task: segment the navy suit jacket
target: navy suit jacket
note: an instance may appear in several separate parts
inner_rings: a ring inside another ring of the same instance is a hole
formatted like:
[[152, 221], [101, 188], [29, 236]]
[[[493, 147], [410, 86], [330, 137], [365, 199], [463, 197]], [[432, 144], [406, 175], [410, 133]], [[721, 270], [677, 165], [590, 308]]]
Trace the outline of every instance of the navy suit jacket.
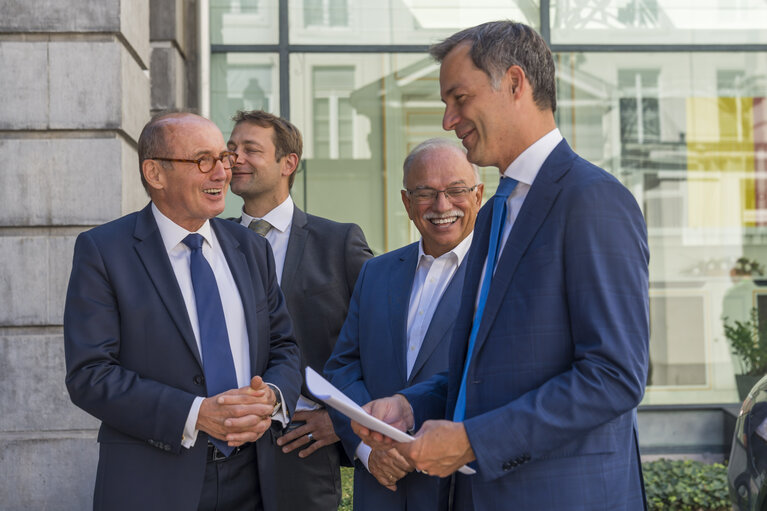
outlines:
[[[150, 206], [144, 209], [78, 235], [63, 319], [68, 389], [74, 403], [103, 422], [98, 435], [100, 454], [94, 500], [95, 509], [124, 510], [146, 509], [179, 510], [197, 509], [206, 463], [207, 435], [201, 431], [191, 449], [181, 447], [184, 425], [194, 397], [206, 395], [200, 356], [183, 299]], [[266, 241], [242, 226], [215, 218], [210, 221], [238, 287], [245, 314], [250, 350], [251, 372], [278, 386], [291, 413], [300, 389], [299, 355], [284, 299], [277, 284], [272, 253]], [[270, 441], [268, 432], [257, 443], [260, 486], [271, 485], [270, 460], [265, 458], [259, 445]], [[265, 510], [275, 509], [270, 497], [263, 494]]]
[[[333, 349], [347, 314], [350, 300], [361, 267], [373, 255], [358, 224], [342, 223], [308, 214], [295, 206], [282, 275], [281, 286], [293, 323], [302, 359], [302, 371], [308, 365], [320, 374]], [[308, 390], [303, 388], [305, 395], [310, 396]]]
[[[645, 509], [635, 425], [635, 409], [643, 395], [647, 375], [649, 335], [648, 252], [645, 221], [632, 194], [611, 175], [577, 156], [563, 140], [545, 161], [524, 202], [500, 258], [492, 283], [468, 372], [465, 427], [476, 458], [477, 475], [469, 476], [475, 509], [615, 511]], [[459, 315], [452, 344], [449, 371], [424, 384], [404, 391], [414, 409], [417, 428], [426, 418], [452, 418], [464, 365], [478, 287], [488, 245], [492, 201], [480, 210], [470, 251]]]
[[[458, 308], [466, 265], [466, 261], [459, 267], [445, 291], [436, 309], [409, 378], [407, 376], [407, 319], [409, 302], [418, 258], [418, 242], [369, 260], [362, 268], [352, 298], [348, 314], [332, 355], [325, 368], [325, 373], [331, 382], [361, 406], [374, 399], [388, 396], [407, 386], [423, 381], [447, 368], [450, 339]], [[367, 511], [376, 510], [386, 511], [412, 509], [427, 511], [437, 507], [439, 479], [414, 472], [397, 482], [397, 492], [392, 492], [380, 485], [359, 460], [355, 460], [354, 509]], [[353, 459], [360, 440], [351, 429], [349, 419], [331, 410], [335, 429], [349, 458]]]

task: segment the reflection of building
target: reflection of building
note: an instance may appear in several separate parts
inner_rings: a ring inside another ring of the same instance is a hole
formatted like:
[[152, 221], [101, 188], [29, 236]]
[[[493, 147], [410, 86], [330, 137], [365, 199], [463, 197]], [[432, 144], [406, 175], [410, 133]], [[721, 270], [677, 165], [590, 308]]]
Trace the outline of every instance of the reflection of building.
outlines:
[[[95, 456], [94, 421], [71, 407], [62, 386], [61, 310], [74, 237], [79, 231], [137, 208], [146, 200], [136, 174], [136, 138], [150, 111], [178, 107], [201, 108], [227, 133], [234, 109], [264, 108], [290, 117], [305, 133], [306, 157], [294, 188], [295, 200], [310, 212], [360, 223], [378, 253], [400, 246], [414, 238], [400, 203], [401, 162], [410, 147], [431, 136], [454, 137], [442, 131], [437, 65], [424, 53], [428, 44], [463, 27], [505, 16], [532, 24], [551, 42], [558, 70], [558, 125], [577, 152], [617, 175], [633, 191], [646, 215], [651, 248], [652, 381], [640, 414], [643, 448], [668, 441], [651, 422], [705, 425], [710, 438], [673, 439], [679, 449], [694, 453], [701, 443], [721, 444], [721, 411], [712, 404], [736, 401], [732, 361], [722, 331], [723, 298], [731, 285], [728, 269], [739, 256], [767, 263], [767, 6], [763, 0], [700, 0], [693, 5], [672, 0], [390, 0], [385, 2], [368, 0], [125, 0], [40, 2], [16, 2], [0, 19], [0, 95], [0, 158], [5, 186], [0, 189], [0, 254], [5, 262], [0, 276], [0, 324], [1, 435], [6, 441], [0, 471], [5, 506], [11, 509], [87, 509]], [[491, 194], [497, 170], [482, 169]], [[240, 207], [233, 197], [230, 214]]]

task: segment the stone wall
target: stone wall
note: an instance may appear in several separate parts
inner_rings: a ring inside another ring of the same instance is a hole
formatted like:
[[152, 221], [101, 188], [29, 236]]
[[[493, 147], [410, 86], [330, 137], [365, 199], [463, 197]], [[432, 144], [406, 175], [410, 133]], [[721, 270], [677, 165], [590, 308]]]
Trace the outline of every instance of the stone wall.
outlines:
[[136, 144], [141, 129], [153, 111], [170, 108], [194, 108], [197, 103], [196, 54], [196, 2], [167, 0], [0, 0], [0, 261], [0, 426], [0, 507], [4, 510], [81, 510], [90, 508], [98, 448], [95, 438], [99, 422], [71, 404], [64, 385], [63, 308], [75, 237], [79, 232], [143, 207], [147, 201], [138, 174]]

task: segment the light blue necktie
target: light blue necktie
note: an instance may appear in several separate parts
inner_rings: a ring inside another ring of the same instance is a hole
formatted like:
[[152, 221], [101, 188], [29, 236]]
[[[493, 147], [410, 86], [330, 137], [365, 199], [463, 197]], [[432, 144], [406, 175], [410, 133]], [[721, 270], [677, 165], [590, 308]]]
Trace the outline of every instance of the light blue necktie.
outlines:
[[[209, 397], [237, 387], [236, 371], [230, 347], [223, 308], [214, 273], [202, 252], [203, 237], [199, 234], [194, 233], [188, 235], [182, 242], [191, 249], [190, 264], [191, 279], [194, 291], [198, 318], [200, 342], [202, 347], [202, 357], [207, 393]], [[223, 453], [227, 456], [235, 449], [223, 441], [210, 437], [211, 442]]]
[[479, 298], [473, 321], [459, 392], [453, 417], [454, 422], [462, 422], [465, 416], [466, 402], [466, 391], [467, 377], [473, 351], [495, 268], [502, 233], [506, 217], [506, 201], [518, 182], [514, 179], [505, 177], [500, 180], [499, 185], [493, 198], [491, 227], [487, 255], [487, 263], [485, 273], [481, 284]]

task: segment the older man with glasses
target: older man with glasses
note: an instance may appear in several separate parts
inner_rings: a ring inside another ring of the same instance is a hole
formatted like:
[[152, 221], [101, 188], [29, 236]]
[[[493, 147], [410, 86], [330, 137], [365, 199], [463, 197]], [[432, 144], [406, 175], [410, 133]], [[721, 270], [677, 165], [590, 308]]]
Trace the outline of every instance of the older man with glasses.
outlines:
[[[405, 158], [402, 200], [408, 215], [422, 236], [420, 241], [368, 261], [361, 271], [352, 299], [348, 316], [325, 371], [331, 382], [358, 403], [363, 404], [424, 380], [447, 369], [449, 341], [459, 305], [464, 273], [463, 260], [471, 244], [473, 227], [481, 202], [483, 190], [476, 168], [468, 162], [465, 151], [447, 140], [433, 139], [420, 144]], [[352, 432], [348, 419], [331, 412], [336, 431], [349, 457], [355, 460], [354, 511], [391, 511], [411, 509], [426, 511], [438, 508], [439, 480], [417, 472], [394, 450], [372, 450]]]
[[213, 217], [221, 213], [236, 156], [227, 150], [220, 130], [209, 120], [186, 112], [155, 116], [143, 129], [138, 146], [141, 180], [152, 201], [144, 209], [78, 235], [64, 316], [64, 332], [68, 390], [74, 403], [103, 422], [99, 434], [100, 452], [93, 509], [120, 510], [275, 510], [275, 502], [262, 489], [274, 484], [269, 459], [262, 451], [273, 419], [286, 423], [300, 392], [299, 354], [284, 299], [278, 287], [273, 256], [265, 240], [245, 227]]

